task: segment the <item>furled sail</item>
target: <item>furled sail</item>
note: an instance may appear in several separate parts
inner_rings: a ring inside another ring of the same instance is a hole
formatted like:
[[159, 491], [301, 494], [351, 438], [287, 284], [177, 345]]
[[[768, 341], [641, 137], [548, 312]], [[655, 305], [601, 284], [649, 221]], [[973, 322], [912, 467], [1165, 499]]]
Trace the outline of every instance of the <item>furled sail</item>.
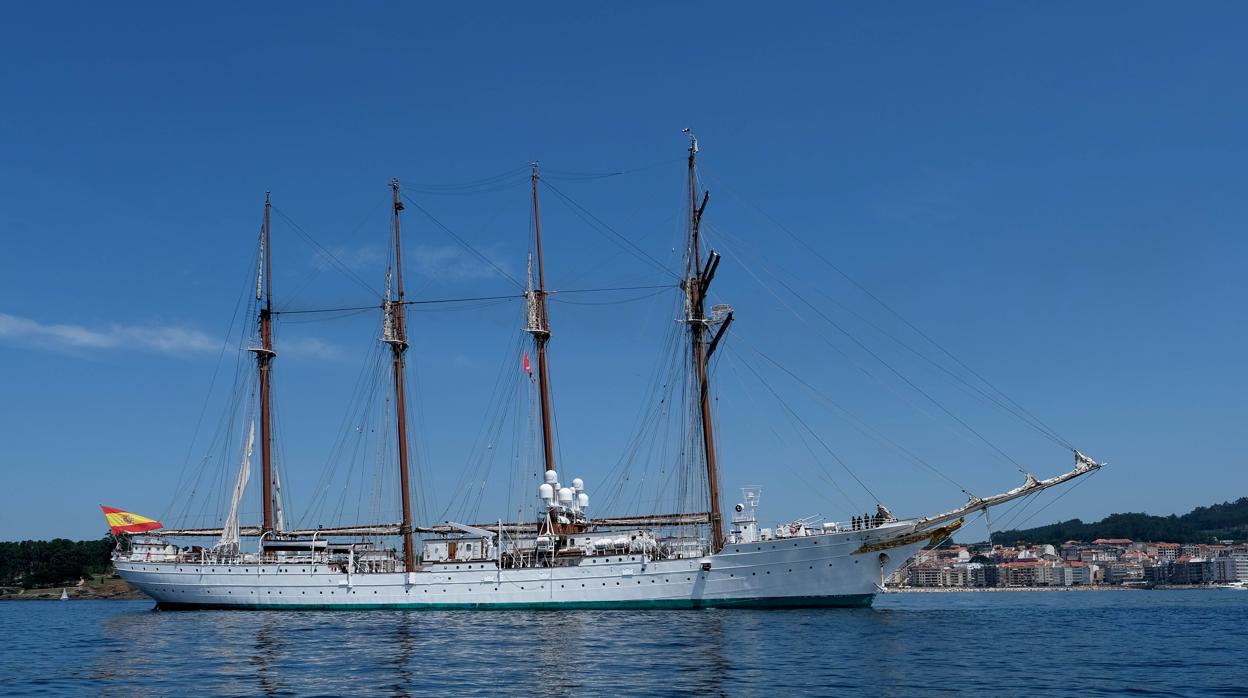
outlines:
[[273, 491], [274, 501], [275, 531], [280, 532], [285, 531], [284, 512], [281, 493], [280, 468], [275, 466], [273, 469]]
[[255, 432], [255, 424], [253, 420], [250, 425], [246, 446], [232, 495], [231, 504], [227, 518], [224, 525], [220, 539], [216, 547], [218, 550], [237, 552], [240, 544], [239, 505], [249, 478], [250, 464], [250, 457], [253, 449]]

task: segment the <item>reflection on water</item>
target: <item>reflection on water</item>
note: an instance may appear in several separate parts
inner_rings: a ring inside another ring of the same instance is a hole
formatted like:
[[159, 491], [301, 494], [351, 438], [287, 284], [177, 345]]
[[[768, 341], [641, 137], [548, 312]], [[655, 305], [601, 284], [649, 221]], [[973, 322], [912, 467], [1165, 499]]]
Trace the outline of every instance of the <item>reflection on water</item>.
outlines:
[[276, 668], [282, 663], [285, 644], [282, 640], [282, 630], [280, 621], [273, 614], [258, 614], [254, 645], [254, 651], [250, 656], [250, 663], [253, 667], [259, 688], [259, 692], [266, 696], [280, 695], [282, 689], [281, 671]]
[[791, 611], [573, 611], [156, 612], [145, 602], [0, 603], [0, 694], [93, 695], [494, 695], [516, 693], [545, 695], [926, 694], [941, 686], [991, 694], [1026, 693], [1026, 686], [1048, 685], [1056, 672], [1078, 677], [1080, 693], [1115, 692], [1127, 685], [1182, 686], [1180, 693], [1217, 694], [1248, 683], [1242, 657], [1248, 655], [1248, 594], [1194, 591], [1063, 594], [970, 594], [892, 595], [881, 598], [874, 609]]

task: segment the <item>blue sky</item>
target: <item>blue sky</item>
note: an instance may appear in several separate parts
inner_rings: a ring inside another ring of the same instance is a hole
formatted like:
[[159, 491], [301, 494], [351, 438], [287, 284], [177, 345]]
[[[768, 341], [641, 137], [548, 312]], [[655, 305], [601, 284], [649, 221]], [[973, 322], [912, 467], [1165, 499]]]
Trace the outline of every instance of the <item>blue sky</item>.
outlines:
[[[717, 369], [724, 493], [763, 484], [766, 520], [858, 514], [867, 498], [752, 376], [756, 370], [895, 512], [920, 513], [958, 505], [959, 489], [881, 447], [752, 352], [772, 356], [871, 425], [979, 495], [1017, 484], [1016, 469], [776, 284], [783, 280], [1030, 471], [1049, 476], [1071, 465], [1068, 453], [949, 382], [888, 335], [937, 358], [940, 353], [786, 234], [787, 229], [1091, 456], [1112, 465], [1068, 495], [1035, 503], [1029, 525], [1127, 510], [1168, 513], [1248, 494], [1245, 231], [1245, 8], [1235, 4], [998, 4], [850, 6], [841, 4], [444, 7], [384, 4], [224, 6], [211, 13], [173, 6], [8, 6], [0, 34], [0, 445], [0, 539], [98, 535], [100, 502], [158, 516], [183, 494], [178, 475], [205, 455], [235, 356], [220, 351], [237, 302], [246, 292], [264, 191], [275, 196], [274, 285], [279, 309], [370, 304], [376, 296], [335, 270], [291, 228], [292, 220], [376, 288], [383, 284], [387, 181], [397, 176], [425, 209], [516, 277], [523, 274], [529, 209], [521, 169], [537, 158], [556, 187], [658, 259], [677, 265], [685, 126], [700, 136], [712, 243], [725, 251], [715, 298], [738, 308], [734, 336]], [[561, 458], [595, 490], [632, 436], [660, 344], [673, 322], [670, 295], [615, 294], [612, 305], [553, 304], [552, 354]], [[430, 495], [449, 500], [472, 456], [499, 367], [513, 360], [521, 307], [506, 303], [456, 312], [416, 314], [411, 360], [422, 418], [418, 432]], [[285, 470], [296, 514], [333, 452], [361, 365], [376, 340], [374, 316], [279, 326], [278, 392]], [[656, 284], [664, 278], [543, 192], [543, 223], [551, 288]], [[423, 297], [494, 295], [514, 290], [410, 207], [404, 222], [410, 290]], [[479, 516], [504, 516], [509, 470], [496, 463]], [[496, 187], [438, 188], [507, 173]], [[556, 173], [618, 173], [619, 177], [555, 179]]]

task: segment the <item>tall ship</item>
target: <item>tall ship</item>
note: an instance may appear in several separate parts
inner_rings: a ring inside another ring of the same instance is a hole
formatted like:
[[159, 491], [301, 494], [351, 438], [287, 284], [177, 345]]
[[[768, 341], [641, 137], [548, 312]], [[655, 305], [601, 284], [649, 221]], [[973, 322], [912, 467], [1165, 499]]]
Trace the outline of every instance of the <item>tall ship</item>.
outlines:
[[[164, 527], [155, 521], [105, 509], [114, 529], [135, 534], [119, 536], [113, 559], [118, 575], [168, 609], [318, 609], [697, 608], [859, 607], [870, 605], [888, 578], [923, 547], [947, 540], [972, 515], [1040, 492], [1096, 471], [1102, 466], [1071, 447], [1074, 469], [1043, 480], [1024, 472], [1024, 483], [1001, 494], [970, 498], [961, 505], [930, 515], [897, 516], [877, 500], [873, 509], [840, 522], [810, 518], [765, 527], [760, 519], [761, 487], [748, 487], [725, 509], [718, 465], [712, 358], [728, 341], [734, 310], [707, 300], [722, 258], [704, 243], [703, 221], [710, 195], [699, 187], [697, 141], [688, 134], [686, 212], [682, 277], [672, 287], [681, 295], [677, 350], [686, 375], [680, 407], [686, 445], [680, 453], [696, 465], [698, 496], [683, 499], [707, 504], [700, 510], [638, 511], [603, 517], [591, 516], [589, 488], [557, 461], [548, 345], [551, 339], [539, 203], [541, 175], [535, 162], [527, 173], [531, 187], [530, 255], [523, 293], [523, 329], [530, 343], [523, 356], [523, 370], [537, 396], [533, 412], [541, 471], [528, 495], [531, 520], [417, 520], [413, 513], [415, 493], [409, 433], [410, 389], [405, 362], [409, 344], [408, 308], [423, 301], [405, 295], [400, 221], [406, 198], [397, 181], [391, 180], [389, 259], [380, 322], [390, 409], [388, 468], [397, 469], [397, 520], [299, 527], [287, 525], [274, 443], [273, 372], [276, 357], [271, 272], [271, 201], [266, 193], [254, 287], [257, 330], [252, 339], [254, 397], [241, 430], [228, 510], [217, 527]], [[261, 493], [259, 524], [239, 521], [249, 482]], [[251, 461], [257, 450], [260, 462], [258, 488], [251, 475]]]

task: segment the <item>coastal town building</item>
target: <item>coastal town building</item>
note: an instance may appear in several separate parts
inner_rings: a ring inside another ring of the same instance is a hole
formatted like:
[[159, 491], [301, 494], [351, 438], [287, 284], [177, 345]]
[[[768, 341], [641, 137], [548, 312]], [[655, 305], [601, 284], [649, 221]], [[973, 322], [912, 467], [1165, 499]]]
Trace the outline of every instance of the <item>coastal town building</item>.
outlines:
[[1206, 585], [1248, 581], [1248, 544], [1180, 544], [1164, 542], [1138, 542], [1120, 537], [1089, 542], [1069, 540], [1059, 546], [943, 545], [922, 551], [909, 566], [891, 575], [885, 584], [918, 588], [1035, 588], [1109, 586]]

